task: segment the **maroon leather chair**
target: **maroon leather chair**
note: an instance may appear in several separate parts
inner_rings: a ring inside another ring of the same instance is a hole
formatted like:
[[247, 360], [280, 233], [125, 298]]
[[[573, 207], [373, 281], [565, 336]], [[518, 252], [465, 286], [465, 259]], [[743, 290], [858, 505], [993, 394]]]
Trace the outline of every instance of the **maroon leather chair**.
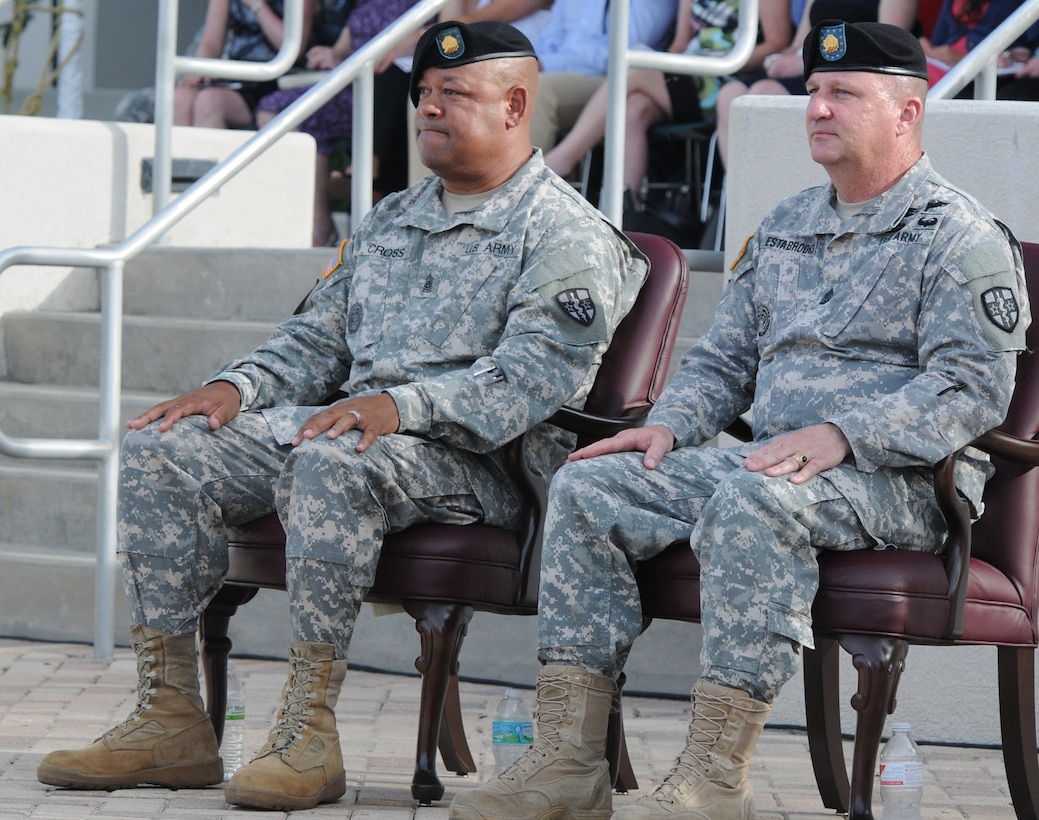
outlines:
[[[984, 489], [985, 514], [973, 525], [952, 481], [957, 454], [940, 463], [935, 485], [951, 530], [943, 556], [897, 551], [824, 552], [820, 557], [820, 587], [812, 609], [816, 648], [803, 654], [808, 735], [818, 789], [825, 805], [856, 820], [873, 817], [871, 803], [878, 751], [886, 715], [895, 711], [897, 687], [910, 643], [942, 646], [987, 645], [997, 646], [999, 699], [1005, 768], [1017, 817], [1039, 819], [1039, 761], [1037, 757], [1034, 664], [1039, 631], [1039, 453], [1039, 357], [1024, 352], [1019, 358], [1015, 392], [1007, 419], [997, 430], [984, 435], [974, 444], [990, 453], [997, 472]], [[646, 626], [655, 618], [700, 621], [699, 566], [687, 543], [676, 544], [637, 569]], [[850, 784], [845, 764], [840, 728], [838, 645], [850, 653], [858, 675], [858, 689], [850, 704], [858, 712]], [[1039, 305], [1039, 244], [1025, 245], [1025, 261], [1031, 304]], [[1027, 350], [1039, 348], [1039, 326], [1033, 324], [1027, 335]]]
[[[458, 694], [459, 652], [474, 610], [517, 615], [536, 615], [545, 489], [525, 467], [521, 436], [508, 446], [508, 457], [528, 504], [526, 520], [520, 533], [482, 525], [420, 525], [386, 537], [373, 584], [366, 601], [399, 604], [414, 618], [422, 647], [415, 664], [422, 677], [415, 771], [410, 791], [422, 805], [441, 799], [445, 790], [436, 773], [437, 745], [447, 768], [461, 775], [476, 771], [463, 729]], [[688, 267], [683, 252], [667, 239], [649, 234], [629, 234], [650, 260], [650, 274], [631, 312], [624, 319], [605, 357], [583, 411], [564, 408], [551, 421], [574, 431], [587, 441], [642, 422], [664, 386], [688, 287]], [[276, 516], [270, 515], [232, 532], [229, 551], [229, 572], [219, 593], [200, 618], [200, 634], [209, 711], [220, 737], [226, 700], [226, 659], [232, 645], [227, 637], [230, 617], [261, 588], [285, 589], [284, 533]]]

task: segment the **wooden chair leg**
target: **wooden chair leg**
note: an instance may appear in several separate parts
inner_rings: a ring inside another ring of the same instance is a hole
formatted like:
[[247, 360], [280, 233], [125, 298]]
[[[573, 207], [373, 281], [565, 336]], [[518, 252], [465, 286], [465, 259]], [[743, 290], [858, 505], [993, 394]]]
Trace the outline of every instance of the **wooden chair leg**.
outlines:
[[442, 718], [452, 675], [457, 674], [458, 655], [473, 613], [472, 607], [466, 605], [416, 601], [402, 601], [405, 610], [413, 617], [421, 639], [421, 653], [414, 664], [422, 675], [416, 759], [416, 765], [411, 788], [412, 796], [422, 805], [429, 805], [443, 796], [445, 790], [436, 773], [436, 756], [441, 730]]
[[858, 714], [853, 756], [849, 812], [849, 820], [873, 820], [872, 795], [881, 736], [886, 716], [894, 712], [898, 685], [909, 646], [905, 640], [870, 636], [842, 635], [838, 639], [842, 647], [851, 654], [853, 664], [858, 671], [858, 687], [851, 704]]
[[228, 637], [230, 620], [239, 606], [251, 600], [259, 590], [255, 587], [226, 584], [218, 592], [199, 618], [199, 638], [201, 661], [205, 683], [207, 708], [219, 743], [221, 742], [226, 708], [227, 660], [233, 644]]
[[844, 815], [848, 810], [850, 789], [841, 733], [839, 693], [839, 672], [840, 650], [835, 639], [816, 636], [816, 648], [804, 651], [804, 684], [808, 741], [818, 790], [824, 806]]
[[445, 767], [460, 776], [476, 772], [476, 767], [465, 734], [461, 711], [458, 679], [457, 674], [451, 674], [448, 687], [439, 736], [439, 750]]
[[1035, 649], [998, 647], [998, 683], [1004, 763], [1013, 804], [1019, 820], [1037, 820], [1039, 816], [1039, 760], [1036, 753], [1037, 746], [1034, 672]]

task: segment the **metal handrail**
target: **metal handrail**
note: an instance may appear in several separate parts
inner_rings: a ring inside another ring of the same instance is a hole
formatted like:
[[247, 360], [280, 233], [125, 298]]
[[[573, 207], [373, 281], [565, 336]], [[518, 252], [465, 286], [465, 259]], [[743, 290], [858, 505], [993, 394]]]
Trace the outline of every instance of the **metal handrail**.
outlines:
[[969, 83], [975, 79], [974, 98], [980, 100], [994, 100], [996, 89], [996, 71], [998, 57], [1022, 34], [1039, 19], [1039, 0], [1027, 0], [997, 28], [977, 45], [940, 80], [929, 90], [928, 99], [951, 99]]
[[167, 206], [171, 195], [172, 155], [172, 131], [174, 112], [174, 92], [177, 76], [191, 74], [212, 78], [258, 82], [273, 80], [287, 72], [296, 64], [303, 46], [304, 0], [285, 0], [283, 8], [283, 34], [281, 46], [273, 59], [265, 62], [204, 58], [176, 54], [177, 27], [179, 0], [160, 0], [159, 5], [155, 93], [155, 144], [153, 196], [153, 213], [157, 214]]
[[[608, 99], [604, 154], [603, 182], [600, 208], [615, 225], [621, 225], [623, 213], [623, 175], [627, 78], [628, 68], [648, 68], [667, 72], [721, 76], [735, 72], [744, 65], [756, 42], [759, 0], [739, 3], [738, 36], [733, 49], [724, 55], [696, 56], [627, 48], [629, 0], [613, 0], [610, 11], [610, 69], [608, 75]], [[1031, 25], [1039, 19], [1039, 0], [1028, 0], [977, 46], [928, 92], [928, 99], [951, 98], [976, 77], [975, 99], [995, 100], [996, 62], [1000, 54]]]
[[[103, 270], [101, 281], [101, 357], [98, 435], [96, 439], [19, 438], [0, 432], [0, 454], [14, 457], [48, 459], [65, 458], [90, 459], [100, 461], [98, 535], [95, 580], [94, 652], [98, 657], [111, 659], [114, 653], [114, 616], [116, 556], [116, 505], [118, 482], [118, 448], [121, 435], [120, 416], [123, 289], [124, 264], [155, 242], [206, 199], [349, 84], [356, 81], [364, 91], [354, 95], [354, 145], [365, 145], [365, 137], [357, 132], [366, 130], [368, 151], [371, 145], [373, 64], [433, 16], [448, 0], [422, 0], [339, 66], [203, 176], [136, 231], [114, 246], [101, 248], [12, 247], [0, 253], [0, 274], [16, 265], [89, 267]], [[370, 208], [371, 164], [361, 161], [355, 168], [355, 215]], [[357, 188], [367, 188], [367, 205], [362, 208], [356, 205], [366, 198]], [[174, 48], [175, 39], [165, 36], [165, 47]]]
[[738, 12], [738, 33], [732, 49], [721, 55], [688, 55], [628, 48], [630, 0], [611, 0], [609, 27], [610, 35], [609, 68], [607, 76], [607, 113], [604, 150], [603, 185], [599, 208], [616, 225], [621, 226], [623, 214], [623, 177], [628, 68], [644, 68], [676, 73], [722, 76], [735, 72], [745, 64], [757, 41], [759, 0], [740, 0]]

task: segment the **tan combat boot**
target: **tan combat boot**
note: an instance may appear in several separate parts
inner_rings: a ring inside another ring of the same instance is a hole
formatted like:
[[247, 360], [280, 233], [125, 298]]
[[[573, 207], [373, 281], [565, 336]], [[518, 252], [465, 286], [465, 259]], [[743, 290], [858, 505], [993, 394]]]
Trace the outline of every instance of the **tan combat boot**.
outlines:
[[614, 814], [614, 820], [649, 820], [654, 817], [672, 820], [751, 820], [755, 815], [753, 791], [748, 775], [751, 754], [771, 711], [771, 705], [750, 698], [746, 692], [700, 680], [694, 685], [691, 698], [692, 710], [686, 746], [666, 779], [655, 791]]
[[612, 788], [608, 764], [605, 758], [608, 723], [616, 686], [613, 680], [593, 675], [577, 667], [547, 666], [542, 668], [537, 683], [537, 704], [535, 742], [527, 751], [494, 780], [476, 789], [459, 793], [450, 804], [450, 820], [531, 820], [535, 818], [570, 818], [574, 820], [609, 820], [612, 812]]
[[224, 776], [214, 728], [200, 698], [195, 635], [171, 636], [146, 627], [133, 626], [132, 647], [137, 656], [138, 677], [137, 706], [125, 721], [107, 732], [85, 750], [51, 752], [38, 765], [37, 777], [41, 783], [72, 788], [110, 790], [152, 784], [173, 788], [197, 788], [220, 783]]
[[346, 673], [347, 661], [333, 659], [333, 647], [329, 644], [297, 642], [291, 645], [289, 656], [290, 670], [276, 724], [269, 733], [267, 742], [250, 763], [231, 777], [224, 798], [231, 804], [274, 810], [288, 811], [313, 808], [319, 804], [336, 801], [346, 793], [345, 774], [334, 712]]

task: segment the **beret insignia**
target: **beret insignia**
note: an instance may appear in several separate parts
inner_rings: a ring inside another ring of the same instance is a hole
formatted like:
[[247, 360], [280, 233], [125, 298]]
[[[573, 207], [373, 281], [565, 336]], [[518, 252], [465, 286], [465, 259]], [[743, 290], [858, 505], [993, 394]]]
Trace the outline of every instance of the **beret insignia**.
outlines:
[[465, 49], [460, 30], [455, 27], [440, 32], [437, 38], [437, 43], [438, 49], [442, 57], [446, 59], [456, 59], [460, 57], [464, 54]]

